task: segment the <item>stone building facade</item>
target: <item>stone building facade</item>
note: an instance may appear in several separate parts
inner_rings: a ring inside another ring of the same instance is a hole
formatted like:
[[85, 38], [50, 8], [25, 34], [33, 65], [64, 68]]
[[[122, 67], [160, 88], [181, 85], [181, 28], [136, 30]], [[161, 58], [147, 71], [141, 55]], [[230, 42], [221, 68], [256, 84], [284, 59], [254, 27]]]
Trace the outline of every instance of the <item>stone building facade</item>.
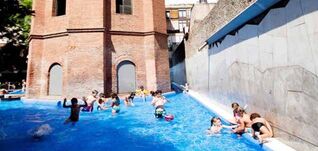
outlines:
[[102, 0], [98, 1], [76, 0], [34, 0], [33, 7], [35, 14], [32, 19], [28, 64], [27, 85], [27, 98], [46, 98], [52, 96], [75, 96], [77, 97], [88, 94], [92, 89], [96, 89], [107, 94], [111, 92], [126, 92], [131, 91], [142, 84], [146, 89], [155, 90], [160, 89], [164, 91], [170, 91], [170, 86], [169, 69], [167, 43], [166, 24], [164, 0]]

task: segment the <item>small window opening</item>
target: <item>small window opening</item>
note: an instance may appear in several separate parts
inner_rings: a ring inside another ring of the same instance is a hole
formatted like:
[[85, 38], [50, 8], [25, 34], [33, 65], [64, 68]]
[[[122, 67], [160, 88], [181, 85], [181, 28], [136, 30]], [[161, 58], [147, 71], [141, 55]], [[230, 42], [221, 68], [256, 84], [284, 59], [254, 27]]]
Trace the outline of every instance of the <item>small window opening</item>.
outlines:
[[53, 16], [58, 16], [65, 15], [66, 13], [66, 0], [54, 0], [53, 3]]
[[131, 0], [116, 0], [116, 13], [123, 14], [132, 14], [132, 7]]

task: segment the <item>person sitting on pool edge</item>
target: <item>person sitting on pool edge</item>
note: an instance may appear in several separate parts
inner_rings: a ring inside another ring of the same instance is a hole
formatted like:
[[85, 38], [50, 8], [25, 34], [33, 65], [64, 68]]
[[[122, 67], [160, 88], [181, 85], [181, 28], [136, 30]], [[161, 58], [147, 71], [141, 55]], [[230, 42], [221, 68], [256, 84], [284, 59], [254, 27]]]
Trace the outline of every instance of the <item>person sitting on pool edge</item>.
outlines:
[[226, 128], [230, 129], [238, 127], [236, 126], [238, 125], [231, 126], [227, 126], [222, 124], [221, 119], [218, 117], [213, 117], [211, 120], [211, 126], [208, 130], [207, 133], [211, 135], [212, 134], [216, 134], [221, 132], [222, 128]]
[[78, 101], [77, 98], [72, 98], [71, 101], [71, 105], [66, 105], [66, 103], [67, 99], [65, 98], [63, 103], [63, 107], [66, 108], [71, 108], [71, 112], [69, 118], [65, 120], [65, 124], [71, 122], [75, 123], [76, 122], [79, 120], [79, 116], [80, 108], [83, 107], [87, 107], [87, 103], [85, 99], [83, 97], [83, 100], [85, 104], [86, 105], [78, 105]]
[[95, 102], [97, 99], [98, 92], [97, 90], [93, 90], [91, 95], [88, 96], [85, 100], [86, 100], [88, 105], [81, 110], [87, 112], [92, 112], [94, 108], [93, 106]]
[[257, 113], [253, 113], [250, 115], [250, 119], [252, 122], [251, 126], [252, 128], [252, 133], [253, 137], [259, 140], [261, 144], [262, 142], [263, 144], [263, 140], [267, 138], [273, 137], [273, 133], [272, 128], [269, 123], [268, 121], [267, 121], [263, 118]]
[[111, 96], [112, 103], [111, 101], [112, 113], [113, 115], [120, 112], [120, 100], [117, 94], [116, 93], [112, 93]]

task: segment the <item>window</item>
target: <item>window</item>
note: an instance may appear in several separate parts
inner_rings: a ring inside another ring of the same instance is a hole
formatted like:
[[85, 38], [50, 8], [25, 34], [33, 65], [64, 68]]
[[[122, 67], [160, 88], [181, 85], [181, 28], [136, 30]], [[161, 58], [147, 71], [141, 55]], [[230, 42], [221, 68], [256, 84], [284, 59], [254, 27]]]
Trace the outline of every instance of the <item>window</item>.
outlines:
[[187, 26], [187, 21], [179, 21], [179, 28], [180, 32], [185, 32], [185, 30]]
[[179, 10], [179, 18], [186, 18], [187, 16], [187, 14], [186, 10]]
[[132, 14], [132, 7], [131, 0], [116, 0], [116, 13], [123, 14]]
[[166, 11], [166, 18], [170, 18], [170, 11]]
[[53, 0], [53, 16], [58, 16], [65, 15], [66, 13], [66, 0]]

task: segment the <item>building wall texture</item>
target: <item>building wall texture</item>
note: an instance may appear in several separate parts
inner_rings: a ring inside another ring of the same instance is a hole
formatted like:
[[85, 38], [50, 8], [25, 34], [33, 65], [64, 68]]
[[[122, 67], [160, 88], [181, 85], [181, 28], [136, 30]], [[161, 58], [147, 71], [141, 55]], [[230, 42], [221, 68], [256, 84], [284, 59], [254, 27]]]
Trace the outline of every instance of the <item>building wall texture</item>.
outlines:
[[70, 97], [79, 97], [87, 94], [94, 89], [104, 93], [117, 92], [117, 65], [122, 61], [128, 60], [134, 63], [136, 67], [136, 86], [144, 85], [148, 89], [154, 90], [159, 89], [166, 91], [170, 91], [169, 66], [168, 57], [166, 28], [166, 24], [164, 0], [132, 0], [133, 13], [131, 15], [123, 14], [116, 14], [116, 2], [107, 0], [101, 1], [73, 0], [67, 1], [66, 8], [66, 15], [58, 16], [52, 16], [53, 0], [34, 0], [33, 7], [35, 11], [35, 15], [32, 20], [27, 80], [27, 98], [48, 98], [48, 88], [49, 70], [52, 64], [57, 63], [62, 66], [63, 74], [63, 96]]
[[[290, 0], [286, 7], [273, 9], [269, 12], [259, 25], [246, 25], [239, 30], [236, 35], [228, 35], [222, 42], [210, 48], [206, 47], [198, 53], [199, 46], [207, 39], [206, 31], [213, 33], [217, 28], [224, 26], [216, 21], [220, 16], [208, 17], [200, 23], [202, 26], [193, 28], [190, 34], [190, 39], [186, 43], [186, 55], [187, 79], [192, 89], [215, 99], [221, 103], [229, 107], [232, 102], [237, 102], [242, 105], [248, 104], [247, 112], [258, 112], [273, 124], [275, 136], [284, 142], [298, 150], [318, 150], [318, 129], [317, 125], [318, 105], [318, 13], [318, 0]], [[232, 7], [221, 7], [227, 2], [220, 0], [211, 12], [218, 12], [222, 8], [224, 12]], [[228, 14], [224, 14], [224, 20], [228, 20], [238, 12], [229, 10]]]

